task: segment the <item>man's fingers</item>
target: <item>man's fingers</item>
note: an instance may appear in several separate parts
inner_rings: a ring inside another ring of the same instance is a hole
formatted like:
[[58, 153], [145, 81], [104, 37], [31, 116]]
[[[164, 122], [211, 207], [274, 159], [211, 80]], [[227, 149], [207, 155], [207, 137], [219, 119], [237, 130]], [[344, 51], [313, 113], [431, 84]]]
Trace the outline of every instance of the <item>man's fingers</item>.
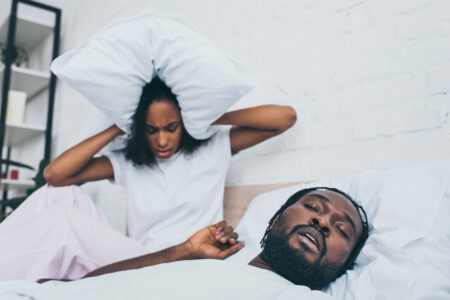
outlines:
[[233, 244], [235, 243], [237, 238], [238, 238], [238, 234], [235, 232], [234, 232], [232, 227], [230, 226], [226, 226], [220, 233], [216, 234], [216, 240], [220, 242], [221, 243], [225, 243], [229, 242], [229, 243]]
[[216, 224], [215, 225], [216, 230], [215, 237], [216, 241], [217, 241], [222, 244], [227, 244], [235, 245], [238, 237], [238, 235], [234, 230], [232, 226], [228, 226], [226, 222], [227, 221], [222, 221]]
[[244, 247], [244, 244], [242, 243], [238, 243], [234, 245], [220, 252], [220, 253], [218, 258], [223, 259], [224, 259], [235, 253]]
[[216, 228], [217, 232], [219, 232], [223, 230], [223, 228], [225, 228], [227, 224], [226, 221], [223, 220], [214, 225]]
[[216, 235], [216, 239], [220, 240], [218, 241], [223, 241], [223, 240], [225, 237], [227, 241], [231, 232], [232, 233], [233, 232], [233, 228], [230, 226], [226, 226], [217, 234]]
[[217, 238], [224, 235], [224, 233], [228, 226], [227, 225], [226, 221], [222, 220], [224, 221], [218, 222], [220, 223], [215, 224], [216, 230], [216, 234], [215, 232], [216, 238]]

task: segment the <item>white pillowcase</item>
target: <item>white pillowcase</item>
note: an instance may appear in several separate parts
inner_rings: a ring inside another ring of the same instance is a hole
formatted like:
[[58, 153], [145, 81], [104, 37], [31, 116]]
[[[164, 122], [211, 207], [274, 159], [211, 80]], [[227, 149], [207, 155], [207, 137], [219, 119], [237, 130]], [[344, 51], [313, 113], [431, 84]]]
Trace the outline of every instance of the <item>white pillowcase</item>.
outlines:
[[206, 38], [191, 24], [178, 15], [157, 15], [148, 11], [137, 16], [121, 19], [113, 22], [78, 47], [63, 54], [52, 63], [51, 70], [61, 79], [85, 97], [124, 131], [129, 132], [132, 117], [138, 104], [143, 87], [157, 75], [170, 87], [179, 100], [183, 121], [188, 132], [197, 139], [203, 139], [212, 136], [216, 130], [209, 126], [217, 119], [232, 105], [252, 88], [253, 80], [247, 69], [233, 58], [226, 54], [214, 44]]
[[305, 185], [297, 185], [262, 194], [253, 199], [245, 215], [236, 229], [240, 238], [247, 246], [229, 259], [236, 261], [249, 261], [260, 252], [259, 242], [263, 235], [269, 220], [290, 195], [301, 189], [314, 186], [326, 186], [338, 188], [346, 192], [364, 207], [367, 213], [371, 229], [369, 237], [356, 262], [357, 266], [331, 284], [327, 292], [342, 299], [447, 299], [450, 285], [450, 161], [390, 170], [372, 171], [342, 179], [316, 182]]

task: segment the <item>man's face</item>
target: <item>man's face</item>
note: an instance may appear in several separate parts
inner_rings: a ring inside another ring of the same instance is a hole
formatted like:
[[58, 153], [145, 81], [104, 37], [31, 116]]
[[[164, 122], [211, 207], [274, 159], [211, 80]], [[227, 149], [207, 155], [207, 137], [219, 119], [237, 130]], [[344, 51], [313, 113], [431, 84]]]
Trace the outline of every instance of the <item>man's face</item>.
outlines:
[[356, 209], [347, 198], [336, 192], [325, 190], [317, 190], [307, 194], [285, 210], [281, 216], [274, 223], [270, 233], [268, 234], [263, 254], [274, 271], [298, 284], [311, 285], [304, 282], [306, 280], [313, 280], [312, 286], [317, 283], [324, 285], [337, 275], [341, 269], [359, 240], [363, 230], [360, 218]]

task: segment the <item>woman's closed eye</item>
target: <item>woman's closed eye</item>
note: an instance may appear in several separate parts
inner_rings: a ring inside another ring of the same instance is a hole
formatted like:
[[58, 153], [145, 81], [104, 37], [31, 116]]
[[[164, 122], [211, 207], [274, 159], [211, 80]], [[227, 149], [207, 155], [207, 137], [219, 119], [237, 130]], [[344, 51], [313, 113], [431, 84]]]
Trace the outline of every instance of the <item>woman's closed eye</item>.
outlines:
[[157, 132], [159, 130], [156, 128], [151, 126], [147, 126], [146, 125], [145, 130], [148, 134], [153, 134]]
[[166, 127], [165, 127], [167, 131], [171, 132], [175, 132], [177, 130], [178, 126], [178, 124], [172, 124], [168, 126]]

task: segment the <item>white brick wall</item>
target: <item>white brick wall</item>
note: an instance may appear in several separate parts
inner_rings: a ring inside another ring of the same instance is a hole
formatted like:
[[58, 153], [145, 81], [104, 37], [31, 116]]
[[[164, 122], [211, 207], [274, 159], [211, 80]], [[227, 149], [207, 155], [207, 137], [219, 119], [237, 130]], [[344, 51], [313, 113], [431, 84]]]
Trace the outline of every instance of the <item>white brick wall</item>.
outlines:
[[[136, 13], [147, 7], [180, 12], [190, 19], [202, 32], [249, 66], [259, 75], [259, 83], [253, 92], [244, 98], [235, 108], [268, 103], [288, 104], [294, 106], [298, 113], [298, 121], [295, 127], [282, 136], [245, 151], [236, 156], [230, 168], [227, 181], [229, 185], [236, 185], [308, 180], [339, 176], [374, 168], [384, 168], [407, 164], [413, 164], [439, 159], [450, 159], [450, 14], [450, 0], [249, 0], [245, 1], [179, 0], [139, 0], [132, 1], [120, 0], [76, 1], [52, 1], [63, 7], [63, 51], [76, 46], [115, 17]], [[58, 92], [54, 156], [87, 135], [88, 130], [82, 124], [94, 124], [97, 117], [88, 103], [60, 82]]]
[[[450, 135], [448, 123], [450, 104], [449, 90], [450, 36], [450, 18], [447, 13], [450, 8], [449, 1], [374, 1], [298, 1], [298, 7], [289, 2], [282, 2], [285, 19], [275, 13], [264, 26], [279, 35], [272, 41], [284, 40], [271, 49], [264, 48], [267, 56], [274, 55], [271, 62], [258, 72], [271, 79], [264, 81], [264, 90], [282, 88], [284, 102], [295, 106], [299, 114], [299, 123], [285, 135], [278, 147], [270, 142], [241, 153], [230, 168], [228, 184], [241, 184], [307, 180], [318, 178], [339, 176], [372, 168], [383, 168], [403, 164], [413, 164], [437, 159], [450, 158]], [[288, 18], [296, 14], [307, 18]], [[264, 164], [255, 170], [256, 163]]]

